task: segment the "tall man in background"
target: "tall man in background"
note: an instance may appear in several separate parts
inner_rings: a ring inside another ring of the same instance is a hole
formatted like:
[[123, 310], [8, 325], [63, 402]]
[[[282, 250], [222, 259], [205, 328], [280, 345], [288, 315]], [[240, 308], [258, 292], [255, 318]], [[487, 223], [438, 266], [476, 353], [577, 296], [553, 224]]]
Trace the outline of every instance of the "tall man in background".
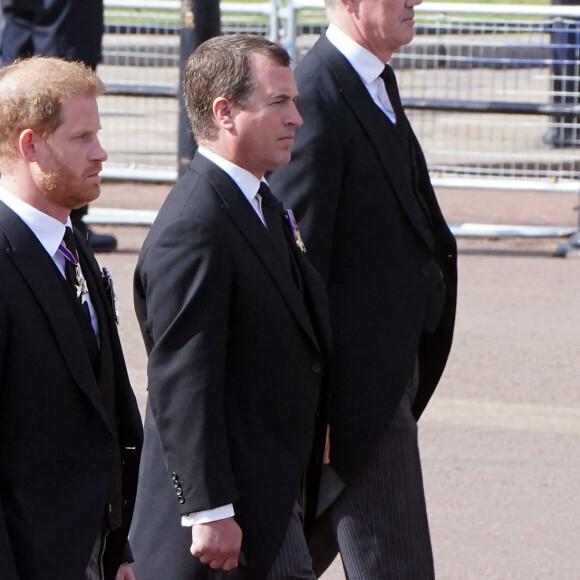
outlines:
[[133, 580], [129, 563], [132, 559], [127, 540], [135, 494], [142, 435], [141, 418], [129, 382], [115, 322], [112, 286], [106, 272], [100, 270], [83, 237], [71, 229], [70, 210], [97, 198], [100, 192], [100, 172], [107, 155], [97, 139], [100, 123], [96, 99], [104, 87], [91, 68], [53, 58], [33, 57], [0, 70], [0, 556], [1, 580]]
[[[73, 61], [80, 61], [95, 70], [102, 58], [102, 39], [104, 31], [104, 11], [103, 0], [2, 0], [2, 10], [5, 20], [5, 28], [1, 38], [1, 57], [4, 64], [12, 62], [19, 58], [27, 58], [33, 55], [54, 56]], [[87, 238], [92, 249], [97, 252], [110, 252], [117, 248], [117, 240], [113, 235], [96, 233], [87, 226], [83, 219], [88, 211], [88, 205], [72, 210], [71, 217], [74, 226]]]
[[326, 468], [321, 494], [326, 501], [330, 486], [338, 497], [319, 519], [319, 532], [329, 532], [321, 547], [312, 545], [318, 569], [324, 568], [335, 553], [329, 546], [339, 547], [348, 577], [360, 580], [427, 580], [434, 577], [432, 552], [428, 526], [417, 437], [417, 423], [442, 374], [451, 345], [456, 303], [456, 243], [444, 220], [433, 191], [422, 151], [400, 104], [394, 72], [386, 64], [397, 49], [412, 40], [414, 32], [413, 9], [421, 0], [326, 0], [330, 26], [326, 35], [320, 38], [295, 70], [304, 125], [298, 130], [290, 164], [274, 173], [270, 180], [285, 206], [294, 208], [311, 260], [327, 282], [333, 333], [333, 358], [330, 371], [329, 464]]
[[199, 147], [189, 169], [168, 196], [144, 244], [136, 269], [135, 288], [136, 311], [148, 353], [148, 404], [145, 425], [145, 443], [135, 518], [131, 534], [139, 580], [201, 580], [205, 579], [284, 580], [315, 579], [301, 522], [300, 484], [313, 444], [322, 382], [329, 351], [329, 325], [324, 283], [298, 247], [299, 235], [264, 181], [263, 174], [288, 162], [295, 131], [302, 121], [295, 104], [297, 91], [288, 55], [281, 47], [256, 35], [231, 35], [212, 38], [198, 47], [187, 63], [185, 74], [185, 101]]

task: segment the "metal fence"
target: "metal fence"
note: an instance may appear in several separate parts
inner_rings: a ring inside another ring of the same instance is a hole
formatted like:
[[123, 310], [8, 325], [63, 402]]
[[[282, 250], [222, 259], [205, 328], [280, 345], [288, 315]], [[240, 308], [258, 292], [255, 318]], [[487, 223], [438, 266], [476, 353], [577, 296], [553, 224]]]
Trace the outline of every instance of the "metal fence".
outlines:
[[[578, 102], [580, 31], [580, 7], [553, 6], [547, 7], [424, 3], [416, 8], [416, 35], [413, 42], [399, 51], [391, 63], [397, 71], [403, 102], [424, 149], [435, 184], [577, 191], [580, 145], [580, 109]], [[114, 177], [171, 180], [177, 175], [177, 108], [180, 1], [133, 1], [107, 0], [103, 63], [98, 69], [110, 92], [102, 98], [103, 142], [109, 153], [107, 175]], [[259, 32], [284, 44], [298, 62], [327, 24], [321, 0], [289, 1], [282, 7], [278, 0], [254, 4], [221, 3], [223, 32]]]

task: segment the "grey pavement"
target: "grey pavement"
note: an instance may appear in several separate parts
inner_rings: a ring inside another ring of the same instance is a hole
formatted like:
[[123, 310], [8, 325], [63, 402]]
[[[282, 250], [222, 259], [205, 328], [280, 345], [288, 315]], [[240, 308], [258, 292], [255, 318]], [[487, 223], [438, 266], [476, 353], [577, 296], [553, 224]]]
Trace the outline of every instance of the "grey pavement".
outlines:
[[[580, 343], [578, 339], [580, 261], [572, 256], [565, 259], [551, 257], [560, 239], [460, 239], [459, 244], [459, 299], [455, 342], [444, 377], [419, 426], [426, 490], [438, 580], [579, 580], [580, 512], [580, 359]], [[460, 190], [438, 190], [443, 210], [449, 222], [548, 225], [567, 229], [576, 227], [578, 216], [578, 195], [570, 193], [554, 193]], [[146, 393], [146, 358], [132, 308], [131, 277], [147, 227], [98, 225], [96, 230], [117, 234], [120, 250], [113, 254], [100, 254], [97, 259], [111, 270], [115, 280], [121, 314], [120, 331], [134, 388], [143, 409]], [[116, 207], [157, 210], [170, 186], [166, 184], [105, 183], [101, 199], [94, 204], [95, 208]], [[324, 580], [344, 580], [339, 560], [323, 575]]]

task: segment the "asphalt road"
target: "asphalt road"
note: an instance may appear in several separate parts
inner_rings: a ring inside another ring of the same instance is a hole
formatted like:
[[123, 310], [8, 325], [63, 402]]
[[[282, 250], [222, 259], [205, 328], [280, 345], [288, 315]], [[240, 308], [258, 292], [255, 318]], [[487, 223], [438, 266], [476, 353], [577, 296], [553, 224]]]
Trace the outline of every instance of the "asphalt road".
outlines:
[[[459, 305], [454, 346], [442, 381], [419, 426], [426, 490], [438, 580], [580, 580], [579, 552], [580, 548], [580, 359], [580, 343], [578, 339], [580, 262], [572, 255], [565, 259], [551, 257], [559, 239], [459, 239]], [[574, 227], [578, 221], [577, 194], [550, 193], [444, 190], [438, 192], [443, 210], [449, 222], [473, 222]], [[119, 239], [119, 252], [97, 256], [110, 270], [115, 280], [121, 314], [120, 330], [133, 385], [143, 409], [146, 394], [146, 358], [132, 308], [131, 279], [146, 227], [95, 227], [98, 231], [113, 232]], [[95, 207], [158, 209], [170, 186], [132, 183], [106, 183]], [[322, 578], [329, 580], [345, 579], [338, 560]]]

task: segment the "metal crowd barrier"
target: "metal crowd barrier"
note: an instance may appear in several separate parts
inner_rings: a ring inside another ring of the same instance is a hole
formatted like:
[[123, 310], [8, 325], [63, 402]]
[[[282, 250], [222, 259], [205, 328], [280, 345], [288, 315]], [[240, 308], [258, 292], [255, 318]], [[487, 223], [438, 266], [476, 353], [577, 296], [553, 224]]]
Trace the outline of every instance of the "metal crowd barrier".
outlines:
[[[485, 187], [577, 191], [580, 137], [578, 90], [580, 79], [578, 68], [580, 7], [425, 3], [416, 8], [416, 38], [397, 53], [392, 64], [397, 69], [403, 101], [423, 146], [435, 184]], [[106, 0], [106, 33], [104, 41], [104, 62], [98, 69], [109, 91], [100, 104], [104, 120], [103, 138], [110, 153], [109, 176], [161, 180], [176, 178], [177, 95], [179, 74], [179, 0]], [[262, 33], [284, 44], [298, 62], [326, 26], [322, 0], [288, 0], [283, 7], [278, 0], [248, 4], [222, 2], [222, 31]], [[568, 137], [549, 141], [550, 132], [564, 134]]]
[[[104, 178], [162, 181], [174, 181], [177, 176], [178, 115], [180, 18], [181, 0], [105, 0], [105, 35], [103, 41], [103, 61], [98, 70], [105, 83], [107, 90], [100, 103], [103, 128], [102, 142], [109, 153], [109, 160], [103, 174]], [[222, 15], [222, 31], [227, 32], [244, 32], [270, 35], [273, 40], [278, 40], [278, 22], [276, 2], [265, 1], [251, 4], [221, 2], [220, 6]]]
[[[494, 189], [579, 192], [580, 100], [580, 6], [538, 6], [425, 2], [415, 8], [415, 38], [411, 44], [400, 49], [391, 62], [397, 72], [403, 103], [425, 152], [435, 187], [490, 188]], [[455, 236], [478, 237], [570, 237], [568, 242], [557, 247], [554, 255], [567, 256], [572, 248], [580, 248], [580, 213], [577, 228], [567, 228], [482, 224], [450, 224]], [[323, 28], [323, 0], [290, 0], [284, 39], [288, 50], [298, 61], [308, 48], [305, 38], [318, 35]], [[317, 13], [321, 21], [313, 25], [304, 21], [312, 18]]]
[[[404, 104], [427, 157], [433, 183], [437, 187], [486, 188], [578, 192], [580, 133], [580, 64], [580, 7], [426, 3], [416, 7], [415, 41], [400, 50], [391, 61], [397, 72]], [[180, 0], [105, 0], [106, 29], [103, 64], [98, 69], [107, 86], [107, 94], [102, 98], [103, 142], [110, 155], [104, 178], [174, 182], [178, 174], [177, 166]], [[222, 31], [263, 34], [284, 45], [297, 63], [327, 26], [322, 0], [274, 0], [248, 4], [221, 2]], [[450, 224], [455, 235], [473, 237], [566, 237], [580, 229], [480, 224]], [[149, 223], [153, 216], [125, 211], [124, 215], [88, 215], [92, 223]], [[580, 248], [580, 234], [574, 233], [567, 244], [559, 245], [557, 255], [567, 255], [572, 248]]]
[[[424, 149], [436, 185], [578, 191], [580, 132], [580, 58], [580, 7], [479, 4], [455, 4], [425, 2], [415, 8], [416, 15], [415, 40], [396, 54], [391, 63], [397, 71], [403, 102]], [[304, 49], [300, 39], [310, 28], [301, 25], [301, 12], [323, 11], [323, 0], [293, 0], [291, 24], [286, 30], [287, 48], [299, 59]]]

